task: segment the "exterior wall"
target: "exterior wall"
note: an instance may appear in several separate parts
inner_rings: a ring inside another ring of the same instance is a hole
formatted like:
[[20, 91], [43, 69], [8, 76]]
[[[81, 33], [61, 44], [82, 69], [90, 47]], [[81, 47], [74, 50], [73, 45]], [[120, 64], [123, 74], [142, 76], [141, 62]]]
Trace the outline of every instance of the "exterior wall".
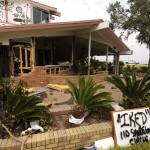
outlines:
[[[50, 75], [46, 74], [46, 67], [42, 66], [44, 67], [35, 67], [35, 70], [27, 74], [21, 75], [23, 76], [11, 77], [11, 80], [15, 81], [17, 84], [21, 79], [24, 82], [27, 87], [45, 86], [48, 84], [57, 84], [62, 85], [66, 84], [66, 80], [68, 79], [75, 83], [77, 83], [77, 76], [73, 76], [65, 75], [63, 76], [58, 74]], [[94, 82], [98, 83], [104, 79], [108, 74], [108, 72], [107, 71], [103, 71], [98, 74], [94, 75], [86, 76], [84, 77], [92, 77], [94, 80]]]
[[[6, 18], [5, 7], [3, 4], [3, 1], [0, 1], [0, 22], [1, 22], [6, 22]], [[0, 24], [1, 24], [2, 23], [0, 23]]]
[[0, 1], [0, 23], [1, 21], [0, 25], [8, 25], [8, 23], [13, 24], [26, 24], [31, 23], [31, 6], [29, 2], [30, 1], [16, 0], [4, 0]]

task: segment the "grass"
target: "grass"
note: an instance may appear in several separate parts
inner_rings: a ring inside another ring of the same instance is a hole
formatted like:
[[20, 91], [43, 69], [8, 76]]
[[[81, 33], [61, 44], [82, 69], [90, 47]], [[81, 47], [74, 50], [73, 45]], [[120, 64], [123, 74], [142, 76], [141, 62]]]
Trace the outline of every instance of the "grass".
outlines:
[[150, 142], [145, 142], [143, 143], [137, 143], [131, 146], [127, 147], [120, 147], [118, 146], [114, 148], [110, 148], [109, 150], [150, 150]]

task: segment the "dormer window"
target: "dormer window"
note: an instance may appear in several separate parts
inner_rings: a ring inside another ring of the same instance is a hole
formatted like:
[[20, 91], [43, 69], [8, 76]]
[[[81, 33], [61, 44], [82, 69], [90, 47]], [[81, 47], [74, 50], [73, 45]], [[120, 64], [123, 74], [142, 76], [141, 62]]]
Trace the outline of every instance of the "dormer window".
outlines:
[[34, 24], [43, 23], [49, 23], [49, 13], [44, 10], [42, 10], [42, 9], [37, 7], [33, 7], [33, 22]]

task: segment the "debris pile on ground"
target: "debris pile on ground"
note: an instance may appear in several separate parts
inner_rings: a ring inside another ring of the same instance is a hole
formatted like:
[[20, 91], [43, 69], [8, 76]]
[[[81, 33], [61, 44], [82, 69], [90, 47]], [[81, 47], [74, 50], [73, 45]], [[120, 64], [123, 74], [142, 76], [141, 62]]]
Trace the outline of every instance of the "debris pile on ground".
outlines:
[[48, 84], [47, 87], [53, 89], [60, 91], [64, 91], [65, 92], [69, 90], [69, 86], [68, 85], [64, 85], [52, 84]]

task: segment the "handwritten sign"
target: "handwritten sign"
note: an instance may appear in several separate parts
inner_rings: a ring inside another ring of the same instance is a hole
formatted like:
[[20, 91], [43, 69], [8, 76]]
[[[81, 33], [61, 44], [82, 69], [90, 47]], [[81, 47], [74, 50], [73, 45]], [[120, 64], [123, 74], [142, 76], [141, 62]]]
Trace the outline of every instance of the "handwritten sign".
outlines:
[[115, 145], [124, 146], [125, 146], [140, 142], [145, 142], [149, 140], [150, 140], [150, 111], [148, 107], [143, 107], [145, 108], [136, 109], [132, 109], [121, 111], [113, 111], [112, 114], [112, 118], [114, 130], [114, 137]]

